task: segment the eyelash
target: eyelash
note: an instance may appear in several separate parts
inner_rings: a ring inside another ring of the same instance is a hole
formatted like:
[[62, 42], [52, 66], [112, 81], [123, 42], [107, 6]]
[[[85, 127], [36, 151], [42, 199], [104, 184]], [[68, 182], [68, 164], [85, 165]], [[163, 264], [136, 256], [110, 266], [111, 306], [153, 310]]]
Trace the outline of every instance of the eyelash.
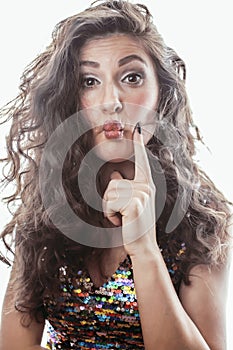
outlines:
[[142, 73], [130, 73], [126, 75], [121, 81], [123, 81], [123, 82], [128, 78], [134, 76], [139, 77], [140, 80], [132, 83], [133, 82], [129, 82], [126, 84], [133, 85], [141, 85], [144, 79], [144, 74]]
[[[81, 82], [81, 86], [84, 88], [90, 88], [88, 89], [95, 87], [93, 86], [98, 85], [100, 84], [99, 80], [93, 77], [89, 76], [83, 76]], [[126, 80], [128, 78], [133, 76], [135, 76], [140, 79], [135, 82], [126, 82], [128, 85], [132, 85], [139, 86], [141, 85], [144, 79], [144, 74], [143, 72], [133, 73], [135, 72], [127, 74], [122, 80], [121, 78], [121, 82], [125, 82]], [[96, 83], [90, 85], [86, 85], [88, 81], [88, 80], [94, 82]]]
[[99, 84], [89, 85], [85, 85], [89, 79], [89, 82], [91, 79], [93, 83], [94, 80], [96, 84], [96, 82], [99, 83], [99, 82], [96, 78], [88, 76], [84, 77], [86, 76], [82, 77], [81, 84], [82, 87], [85, 88], [92, 88], [96, 85], [97, 85]]

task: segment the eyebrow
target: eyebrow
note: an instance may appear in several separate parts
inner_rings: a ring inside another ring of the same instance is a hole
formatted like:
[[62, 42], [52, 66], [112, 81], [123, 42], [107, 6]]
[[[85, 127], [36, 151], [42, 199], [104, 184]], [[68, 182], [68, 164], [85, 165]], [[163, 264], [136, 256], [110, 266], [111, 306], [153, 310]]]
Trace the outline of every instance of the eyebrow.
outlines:
[[[147, 66], [146, 62], [139, 56], [135, 54], [133, 54], [128, 56], [127, 56], [119, 60], [118, 64], [119, 66], [120, 67], [126, 64], [131, 62], [132, 61], [136, 60], [141, 62]], [[94, 61], [85, 60], [80, 62], [80, 66], [88, 66], [96, 68], [99, 68], [100, 66], [100, 64], [99, 63]]]
[[127, 56], [119, 60], [119, 67], [121, 67], [121, 66], [126, 64], [132, 61], [136, 60], [141, 62], [147, 66], [146, 62], [139, 56], [135, 54], [134, 54]]
[[86, 60], [85, 60], [80, 62], [80, 66], [88, 66], [92, 67], [97, 68], [101, 65], [97, 62]]

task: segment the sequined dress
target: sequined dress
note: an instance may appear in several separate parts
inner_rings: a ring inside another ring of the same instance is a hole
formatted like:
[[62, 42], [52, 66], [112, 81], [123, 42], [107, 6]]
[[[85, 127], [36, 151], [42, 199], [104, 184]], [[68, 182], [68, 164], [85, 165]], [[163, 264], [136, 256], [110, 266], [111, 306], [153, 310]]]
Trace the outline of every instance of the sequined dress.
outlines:
[[[72, 279], [67, 278], [67, 274], [66, 267], [60, 268], [60, 297], [55, 300], [51, 298], [45, 298], [44, 303], [47, 316], [47, 325], [48, 339], [47, 348], [52, 350], [85, 349], [144, 349], [140, 318], [134, 284], [132, 264], [128, 255], [109, 280], [100, 287], [95, 289], [87, 270], [81, 264], [76, 276], [74, 284]], [[161, 249], [167, 267], [175, 288], [178, 290], [181, 280], [181, 274], [179, 270], [179, 262], [186, 249], [185, 244], [181, 243], [178, 248], [176, 256], [173, 258], [169, 255], [166, 249]]]

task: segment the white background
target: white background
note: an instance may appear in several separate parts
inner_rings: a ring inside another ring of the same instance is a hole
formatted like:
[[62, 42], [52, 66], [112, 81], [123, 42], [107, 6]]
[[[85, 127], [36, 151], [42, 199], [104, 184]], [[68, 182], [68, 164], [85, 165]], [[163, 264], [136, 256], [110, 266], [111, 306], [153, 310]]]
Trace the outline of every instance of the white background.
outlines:
[[[231, 6], [231, 0], [216, 1], [212, 0], [152, 0], [138, 0], [133, 2], [140, 2], [148, 6], [152, 13], [156, 24], [168, 45], [174, 48], [187, 64], [187, 87], [195, 121], [202, 133], [204, 141], [212, 152], [210, 154], [205, 147], [201, 147], [198, 156], [200, 164], [207, 172], [217, 186], [233, 202], [233, 186], [231, 185], [233, 172], [232, 161], [232, 142], [233, 120], [232, 109], [233, 91], [232, 87], [233, 77], [232, 65], [233, 61], [232, 37], [233, 27]], [[0, 41], [1, 45], [0, 66], [0, 102], [1, 106], [16, 95], [21, 73], [28, 63], [45, 48], [50, 41], [51, 33], [56, 23], [64, 18], [88, 7], [91, 1], [53, 0], [46, 1], [11, 0], [0, 3]], [[231, 277], [227, 310], [228, 324], [228, 340], [229, 350], [233, 348], [233, 337], [230, 333], [233, 319], [232, 295], [233, 287], [233, 271]], [[0, 263], [0, 307], [9, 275], [9, 270]], [[3, 228], [9, 217], [6, 209], [0, 202], [0, 230]], [[0, 126], [0, 155], [2, 156], [5, 129]], [[0, 193], [1, 198], [4, 193]]]

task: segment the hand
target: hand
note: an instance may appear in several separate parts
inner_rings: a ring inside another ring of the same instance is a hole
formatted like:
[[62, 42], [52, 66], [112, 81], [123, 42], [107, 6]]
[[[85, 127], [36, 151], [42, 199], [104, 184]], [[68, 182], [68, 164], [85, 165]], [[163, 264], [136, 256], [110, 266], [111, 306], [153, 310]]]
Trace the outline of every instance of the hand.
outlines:
[[120, 226], [122, 223], [122, 232], [124, 248], [131, 257], [150, 251], [157, 247], [156, 236], [155, 201], [155, 195], [156, 189], [151, 175], [151, 171], [148, 159], [143, 140], [143, 135], [138, 132], [136, 127], [133, 137], [135, 160], [135, 175], [133, 180], [124, 179], [120, 173], [115, 170], [111, 175], [111, 179], [107, 187], [103, 197], [103, 207], [104, 215], [116, 226]]

